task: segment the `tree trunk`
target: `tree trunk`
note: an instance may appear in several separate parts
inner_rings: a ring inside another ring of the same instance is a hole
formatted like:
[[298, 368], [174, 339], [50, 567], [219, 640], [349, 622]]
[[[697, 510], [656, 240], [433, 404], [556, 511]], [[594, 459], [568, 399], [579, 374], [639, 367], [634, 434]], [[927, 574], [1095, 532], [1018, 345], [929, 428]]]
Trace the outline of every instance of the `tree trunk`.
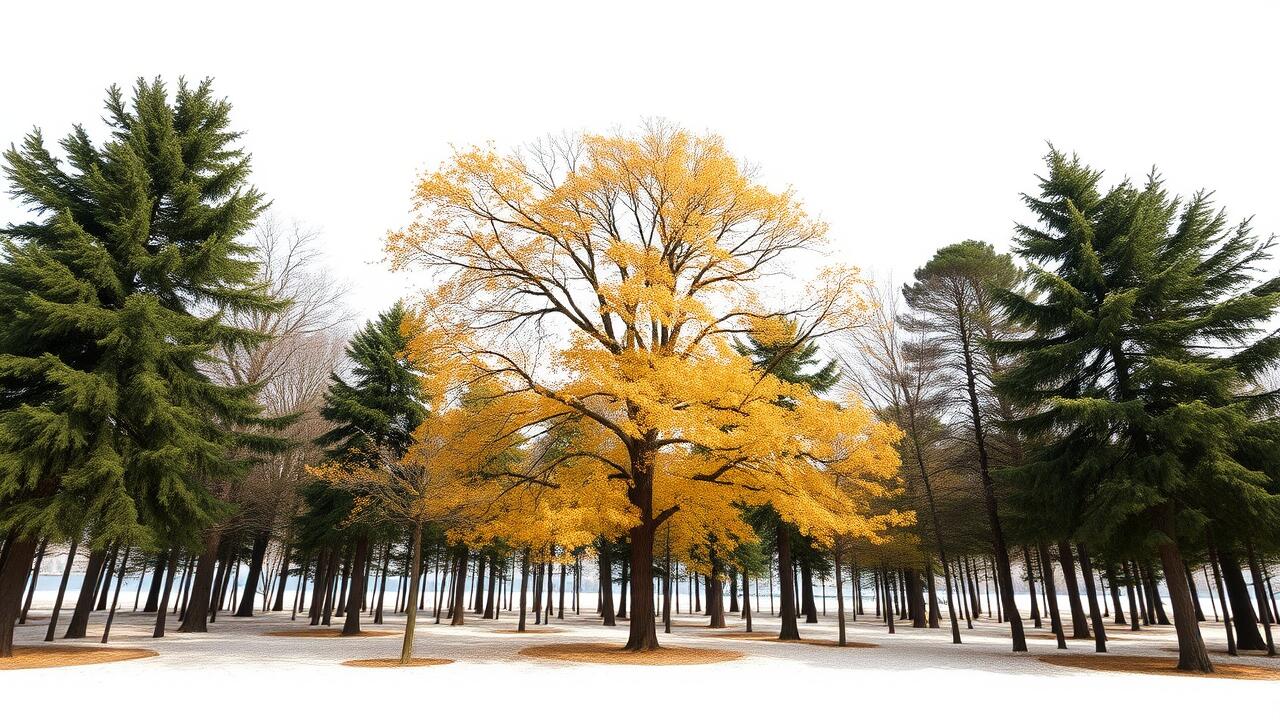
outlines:
[[487, 566], [487, 557], [483, 551], [478, 553], [473, 591], [472, 604], [473, 611], [479, 615], [483, 615], [485, 591], [485, 582]]
[[413, 657], [414, 636], [416, 631], [417, 603], [419, 588], [419, 575], [422, 563], [422, 523], [415, 523], [412, 534], [412, 550], [410, 564], [410, 583], [408, 587], [408, 594], [407, 615], [401, 652], [399, 660], [401, 665], [407, 664]]
[[54, 641], [59, 615], [64, 602], [65, 594], [80, 539], [78, 533], [71, 541], [66, 562], [46, 632], [45, 641], [50, 642]]
[[1195, 611], [1195, 615], [1197, 622], [1206, 622], [1198, 592], [1190, 566], [1186, 564], [1185, 569], [1186, 579]]
[[559, 585], [559, 594], [557, 612], [557, 619], [564, 619], [564, 605], [566, 578], [566, 567], [564, 563], [561, 563], [559, 568], [560, 572]]
[[90, 614], [93, 609], [97, 586], [108, 554], [105, 549], [91, 551], [84, 579], [78, 595], [75, 607], [64, 638], [69, 639], [76, 639], [85, 638], [87, 633], [87, 626]]
[[452, 601], [453, 613], [450, 625], [455, 626], [465, 625], [465, 613], [464, 608], [466, 592], [466, 580], [469, 561], [468, 550], [465, 545], [461, 545], [458, 551], [458, 558], [456, 574], [454, 582], [454, 592]]
[[1125, 623], [1125, 617], [1121, 605], [1117, 581], [1112, 564], [1107, 562], [1105, 568], [1105, 577], [1110, 589], [1112, 604], [1115, 609], [1114, 616], [1114, 620], [1115, 624], [1123, 626]]
[[[521, 574], [520, 589], [518, 605], [519, 614], [518, 623], [518, 632], [524, 632], [526, 628], [526, 620], [527, 612], [526, 605], [530, 549], [526, 547], [522, 554], [521, 567]], [[602, 557], [605, 551], [602, 550]], [[608, 622], [605, 624], [613, 624]]]
[[652, 516], [652, 477], [643, 482], [648, 489], [641, 503], [641, 523], [630, 530], [630, 558], [628, 564], [630, 587], [630, 598], [631, 620], [629, 624], [628, 640], [624, 648], [633, 651], [646, 651], [658, 649], [653, 594], [653, 544], [656, 525]]
[[926, 568], [925, 573], [928, 602], [928, 626], [931, 630], [940, 628], [940, 611], [937, 592], [935, 572], [933, 570], [931, 557], [926, 557]]
[[1271, 607], [1268, 601], [1265, 581], [1251, 541], [1246, 544], [1247, 553], [1260, 619], [1263, 626], [1268, 656], [1274, 657], [1276, 653], [1272, 632], [1272, 627]]
[[776, 530], [778, 561], [781, 601], [780, 609], [781, 613], [781, 625], [779, 640], [801, 640], [798, 630], [791, 566], [791, 548], [790, 527], [779, 519]]
[[48, 538], [46, 537], [42, 539], [37, 551], [28, 590], [18, 618], [18, 624], [25, 624], [37, 585], [39, 578], [43, 559], [46, 553]]
[[107, 609], [107, 603], [112, 577], [116, 570], [117, 561], [119, 557], [119, 548], [118, 544], [112, 547], [104, 571], [100, 572], [98, 586], [93, 597], [93, 610], [98, 611], [103, 611]]
[[152, 613], [157, 612], [161, 606], [160, 601], [160, 595], [165, 583], [168, 559], [172, 551], [161, 553], [156, 557], [156, 568], [151, 580], [146, 601], [143, 607], [143, 612]]
[[1080, 554], [1080, 565], [1086, 589], [1090, 614], [1095, 640], [1095, 652], [1106, 653], [1106, 633], [1096, 591], [1091, 560], [1086, 545], [1082, 542], [1077, 542], [1077, 548]]
[[153, 638], [163, 638], [165, 634], [168, 609], [168, 604], [175, 578], [179, 553], [178, 548], [171, 548], [168, 552], [166, 566], [163, 572], [158, 566], [156, 574], [163, 574], [165, 579], [161, 595], [156, 606], [156, 618], [153, 633]]
[[276, 595], [274, 602], [271, 608], [273, 612], [282, 612], [286, 588], [292, 556], [290, 539], [287, 533], [281, 547], [282, 555], [280, 570], [277, 582]]
[[[11, 532], [5, 543], [4, 558], [0, 565], [0, 658], [12, 657], [13, 651], [13, 638], [14, 628], [21, 614], [27, 577], [36, 549], [37, 541], [35, 537], [19, 537], [16, 532]], [[71, 559], [75, 556], [69, 556], [68, 567]]]
[[1233, 657], [1238, 655], [1238, 650], [1227, 598], [1220, 570], [1218, 556], [1211, 540], [1209, 546], [1209, 556], [1214, 575], [1215, 582], [1223, 612], [1222, 620], [1228, 643], [1228, 654]]
[[1059, 540], [1058, 544], [1059, 554], [1059, 563], [1063, 571], [1073, 626], [1072, 639], [1089, 639], [1091, 636], [1087, 619], [1081, 602], [1073, 555], [1070, 543], [1066, 540]]
[[[352, 575], [353, 563], [359, 561], [354, 558], [354, 554], [350, 552], [344, 557], [338, 580], [338, 586], [334, 601], [335, 607], [334, 617], [342, 617], [346, 616], [349, 583], [353, 585]], [[358, 607], [354, 612], [358, 613]]]
[[722, 568], [713, 544], [709, 548], [709, 556], [711, 568], [707, 584], [709, 589], [708, 602], [710, 613], [709, 628], [724, 629], [726, 625], [724, 614]]
[[495, 619], [495, 602], [500, 605], [501, 599], [495, 598], [495, 594], [500, 590], [501, 586], [499, 576], [500, 564], [496, 555], [490, 565], [489, 572], [488, 589], [482, 619]]
[[235, 614], [236, 617], [252, 617], [259, 582], [262, 576], [263, 565], [270, 538], [270, 531], [261, 531], [254, 537], [246, 581], [238, 608]]
[[1203, 673], [1213, 673], [1213, 668], [1194, 616], [1194, 611], [1184, 573], [1185, 565], [1176, 542], [1175, 510], [1171, 502], [1167, 502], [1156, 511], [1156, 528], [1163, 536], [1157, 547], [1174, 611], [1174, 622], [1178, 640], [1179, 660], [1177, 666], [1179, 670]]
[[833, 545], [833, 559], [837, 597], [838, 635], [838, 646], [843, 647], [847, 646], [846, 620], [844, 610], [844, 601], [840, 546], [838, 538]]
[[1234, 554], [1224, 549], [1218, 549], [1217, 554], [1219, 559], [1221, 574], [1227, 590], [1230, 606], [1230, 613], [1234, 627], [1237, 647], [1241, 650], [1266, 650], [1267, 646], [1257, 626], [1257, 619], [1243, 576], [1240, 563]]
[[664, 569], [662, 581], [662, 595], [663, 599], [662, 614], [665, 634], [670, 634], [672, 626], [671, 604], [672, 596], [671, 580], [673, 571], [671, 554], [670, 527], [668, 525], [666, 535]]
[[365, 594], [366, 569], [369, 550], [369, 542], [368, 533], [360, 532], [356, 539], [355, 549], [352, 558], [351, 579], [348, 591], [346, 606], [347, 612], [341, 633], [342, 637], [359, 635], [361, 631], [360, 621], [361, 611], [361, 603]]
[[884, 603], [884, 615], [888, 628], [889, 634], [896, 634], [892, 593], [892, 588], [893, 580], [890, 573], [887, 568], [881, 570], [881, 577], [883, 581], [884, 589], [883, 593]]
[[908, 615], [912, 622], [912, 628], [924, 628], [928, 625], [925, 609], [923, 603], [923, 590], [919, 571], [914, 568], [907, 568], [904, 573], [905, 579], [905, 591], [907, 598]]
[[1038, 552], [1042, 567], [1042, 580], [1050, 613], [1052, 627], [1057, 643], [1058, 649], [1066, 649], [1065, 636], [1058, 605], [1055, 579], [1048, 547], [1043, 541], [1038, 544]]
[[185, 605], [184, 616], [177, 632], [207, 632], [207, 624], [210, 600], [221, 539], [221, 532], [210, 529], [206, 537], [204, 550], [197, 560], [188, 597]]
[[601, 545], [598, 564], [599, 568], [601, 599], [601, 610], [604, 626], [616, 626], [613, 599], [612, 576], [612, 563], [610, 555], [609, 541], [605, 540]]
[[130, 553], [130, 547], [126, 546], [124, 554], [119, 566], [118, 575], [115, 582], [115, 588], [112, 597], [101, 641], [102, 645], [108, 643], [110, 630], [112, 626], [117, 608], [120, 591], [126, 572], [127, 561]]
[[619, 620], [627, 618], [628, 591], [630, 582], [630, 561], [625, 557], [621, 563], [620, 586], [620, 591], [616, 616]]
[[740, 612], [739, 602], [737, 597], [738, 585], [738, 574], [736, 568], [730, 568], [729, 571], [730, 586], [729, 590], [730, 604], [728, 611], [732, 613]]
[[800, 559], [799, 563], [801, 572], [801, 611], [805, 618], [806, 624], [817, 624], [817, 609], [814, 600], [813, 589], [812, 566], [810, 555], [807, 551]]

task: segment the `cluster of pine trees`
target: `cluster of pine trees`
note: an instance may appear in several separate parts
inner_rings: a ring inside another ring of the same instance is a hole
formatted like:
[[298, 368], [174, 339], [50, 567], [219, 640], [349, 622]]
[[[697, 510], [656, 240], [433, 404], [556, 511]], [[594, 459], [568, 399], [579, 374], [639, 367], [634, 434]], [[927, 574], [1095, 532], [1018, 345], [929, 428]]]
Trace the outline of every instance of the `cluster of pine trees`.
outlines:
[[[307, 234], [282, 232], [268, 218], [225, 102], [209, 86], [139, 81], [131, 96], [109, 91], [105, 143], [76, 126], [55, 157], [38, 130], [3, 155], [11, 191], [32, 217], [3, 230], [0, 281], [0, 657], [11, 655], [14, 625], [26, 621], [44, 558], [65, 547], [67, 559], [46, 639], [55, 639], [74, 560], [87, 550], [84, 578], [63, 637], [86, 638], [92, 611], [105, 610], [105, 643], [127, 578], [137, 576], [133, 610], [154, 614], [156, 638], [175, 614], [182, 632], [205, 632], [220, 613], [286, 612], [357, 635], [364, 613], [377, 625], [391, 612], [408, 615], [401, 661], [410, 660], [418, 610], [453, 624], [518, 612], [518, 629], [578, 613], [585, 571], [603, 625], [631, 616], [630, 649], [649, 650], [683, 607], [724, 628], [727, 613], [779, 615], [783, 641], [826, 614], [830, 585], [840, 634], [867, 609], [894, 633], [895, 621], [940, 630], [945, 611], [952, 643], [984, 613], [1009, 627], [1014, 652], [1028, 649], [1017, 594], [1027, 588], [1032, 624], [1106, 648], [1108, 626], [1175, 625], [1181, 670], [1213, 670], [1199, 628], [1205, 594], [1226, 623], [1229, 650], [1274, 650], [1270, 563], [1280, 552], [1280, 434], [1274, 320], [1280, 283], [1267, 268], [1271, 243], [1214, 207], [1207, 194], [1172, 198], [1157, 176], [1104, 188], [1101, 173], [1054, 150], [1010, 255], [973, 240], [941, 248], [904, 288], [870, 291], [845, 308], [846, 276], [828, 276], [828, 294], [794, 314], [741, 311], [743, 326], [679, 317], [670, 307], [694, 307], [699, 283], [747, 284], [763, 264], [821, 234], [790, 202], [748, 187], [717, 143], [658, 128], [632, 147], [625, 138], [603, 142], [595, 163], [657, 167], [655, 185], [709, 218], [708, 197], [725, 194], [724, 217], [631, 252], [622, 241], [597, 256], [589, 227], [607, 223], [626, 185], [604, 171], [575, 201], [562, 238], [542, 225], [563, 194], [512, 200], [510, 208], [541, 201], [538, 211], [480, 219], [514, 228], [489, 245], [454, 227], [454, 237], [391, 238], [393, 259], [455, 269], [460, 299], [421, 311], [398, 303], [346, 338], [340, 288], [316, 273]], [[585, 383], [572, 393], [543, 385], [517, 353], [473, 338], [495, 327], [510, 336], [557, 313], [604, 349], [591, 356], [576, 345], [560, 357]], [[459, 197], [472, 177], [496, 194], [524, 169], [495, 158], [463, 155], [457, 172], [424, 181], [425, 205]], [[466, 329], [427, 351], [422, 337], [454, 309], [510, 282]], [[501, 257], [518, 233], [552, 237], [559, 267], [538, 275], [542, 255]], [[711, 247], [752, 212], [768, 220], [731, 251], [707, 252], [686, 234], [709, 232]], [[701, 194], [661, 185], [673, 162], [688, 162]], [[792, 438], [829, 421], [854, 423], [807, 445]], [[679, 384], [700, 373], [727, 393], [716, 397]], [[615, 262], [623, 279], [615, 288], [596, 276]], [[692, 343], [679, 333], [704, 324]]]

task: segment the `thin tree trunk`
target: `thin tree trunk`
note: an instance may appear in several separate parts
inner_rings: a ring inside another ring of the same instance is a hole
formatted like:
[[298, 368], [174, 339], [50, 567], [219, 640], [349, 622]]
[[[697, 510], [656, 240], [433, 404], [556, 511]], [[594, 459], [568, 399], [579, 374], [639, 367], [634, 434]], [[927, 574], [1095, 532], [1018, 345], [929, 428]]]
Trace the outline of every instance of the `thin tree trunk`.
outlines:
[[18, 618], [18, 624], [25, 624], [40, 575], [40, 571], [47, 546], [48, 538], [46, 537], [41, 540], [40, 545], [36, 553], [36, 557], [31, 575], [31, 579], [29, 587]]
[[126, 572], [127, 563], [130, 552], [130, 547], [126, 545], [124, 554], [119, 567], [118, 575], [115, 582], [115, 587], [107, 617], [101, 641], [102, 645], [108, 643], [109, 635], [114, 619], [117, 607], [120, 592]]
[[776, 532], [779, 574], [781, 589], [781, 624], [779, 640], [801, 640], [798, 630], [793, 584], [794, 578], [791, 571], [791, 546], [790, 529], [787, 524], [779, 520], [777, 524]]
[[252, 617], [259, 583], [263, 574], [263, 566], [270, 538], [270, 531], [261, 531], [254, 537], [246, 581], [238, 608], [235, 614], [236, 617]]
[[105, 564], [108, 554], [105, 549], [91, 551], [84, 579], [78, 595], [75, 607], [64, 638], [69, 639], [80, 639], [86, 637], [88, 620], [94, 605], [94, 599], [100, 578], [100, 574]]
[[[153, 633], [153, 638], [163, 638], [165, 634], [168, 609], [168, 603], [174, 582], [176, 573], [179, 552], [176, 547], [169, 550], [166, 566], [164, 573], [165, 579], [161, 596], [158, 600], [155, 623]], [[158, 567], [157, 572], [160, 572]]]
[[1078, 542], [1077, 546], [1080, 556], [1080, 566], [1086, 590], [1095, 641], [1095, 651], [1099, 653], [1105, 653], [1107, 641], [1105, 627], [1100, 609], [1095, 585], [1092, 565], [1087, 546], [1082, 542]]
[[521, 557], [521, 572], [520, 591], [518, 603], [519, 616], [518, 619], [518, 632], [524, 632], [526, 629], [526, 624], [527, 610], [526, 605], [530, 552], [530, 548], [525, 548]]
[[1057, 643], [1058, 649], [1066, 649], [1064, 629], [1059, 610], [1057, 598], [1056, 585], [1048, 545], [1042, 541], [1038, 545], [1038, 552], [1042, 567], [1042, 581], [1046, 593], [1051, 619], [1051, 624]]
[[1228, 654], [1233, 657], [1238, 655], [1238, 648], [1233, 627], [1229, 605], [1219, 567], [1219, 561], [1214, 545], [1210, 541], [1209, 546], [1209, 556], [1219, 597], [1223, 612], [1222, 619], [1228, 643]]
[[399, 661], [402, 666], [409, 663], [413, 656], [414, 637], [416, 630], [417, 608], [417, 597], [419, 590], [419, 575], [421, 571], [422, 557], [422, 525], [419, 521], [414, 526], [412, 534], [412, 548], [410, 564], [412, 574], [407, 607], [407, 616]]

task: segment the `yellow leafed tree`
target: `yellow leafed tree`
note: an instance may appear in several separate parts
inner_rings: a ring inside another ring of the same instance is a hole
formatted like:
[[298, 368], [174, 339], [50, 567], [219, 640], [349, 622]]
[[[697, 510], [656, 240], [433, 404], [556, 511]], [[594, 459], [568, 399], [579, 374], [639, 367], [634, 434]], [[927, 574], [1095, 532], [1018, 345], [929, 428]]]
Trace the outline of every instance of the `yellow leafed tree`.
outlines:
[[[685, 507], [708, 519], [734, 511], [732, 504], [770, 502], [807, 532], [874, 535], [881, 522], [867, 519], [854, 489], [879, 492], [893, 483], [897, 465], [892, 428], [880, 425], [856, 403], [836, 404], [785, 382], [734, 351], [730, 339], [747, 331], [766, 338], [787, 333], [799, 345], [858, 326], [867, 316], [866, 286], [853, 267], [825, 268], [791, 300], [766, 283], [787, 269], [787, 256], [823, 246], [826, 227], [808, 216], [790, 191], [771, 192], [712, 135], [698, 135], [656, 122], [633, 134], [569, 136], [505, 155], [480, 147], [460, 152], [417, 184], [415, 219], [404, 229], [389, 235], [386, 249], [396, 268], [426, 268], [435, 284], [415, 314], [417, 352], [449, 357], [462, 384], [486, 384], [484, 410], [502, 420], [505, 432], [492, 435], [525, 447], [517, 463], [477, 478], [504, 496], [537, 488], [555, 494], [560, 508], [599, 507], [622, 513], [630, 540], [633, 613], [627, 649], [657, 649], [651, 586], [653, 542], [658, 527]], [[539, 450], [536, 439], [561, 432], [566, 443], [543, 443]], [[836, 488], [835, 471], [857, 480]]]

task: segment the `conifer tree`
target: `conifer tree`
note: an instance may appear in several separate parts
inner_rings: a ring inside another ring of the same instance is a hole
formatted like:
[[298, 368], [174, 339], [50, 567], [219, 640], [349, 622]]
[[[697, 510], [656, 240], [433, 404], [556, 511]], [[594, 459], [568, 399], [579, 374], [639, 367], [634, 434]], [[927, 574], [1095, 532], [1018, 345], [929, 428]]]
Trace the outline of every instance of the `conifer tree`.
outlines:
[[418, 371], [406, 357], [407, 340], [400, 330], [406, 311], [399, 302], [370, 322], [352, 338], [347, 350], [353, 382], [349, 382], [334, 374], [320, 414], [335, 426], [315, 441], [326, 449], [330, 460], [347, 460], [378, 447], [384, 448], [397, 457], [404, 455], [412, 441], [412, 434], [425, 417], [425, 407], [420, 398], [420, 382]]
[[217, 519], [222, 505], [212, 486], [244, 471], [249, 451], [275, 448], [272, 439], [246, 431], [263, 424], [252, 386], [220, 386], [205, 373], [217, 347], [254, 344], [261, 337], [224, 322], [224, 311], [270, 311], [274, 305], [253, 282], [256, 267], [240, 238], [265, 206], [262, 194], [248, 184], [249, 158], [238, 146], [241, 134], [230, 128], [230, 103], [214, 96], [209, 80], [192, 86], [180, 81], [172, 103], [163, 82], [138, 80], [129, 103], [120, 88], [110, 87], [105, 107], [110, 138], [99, 146], [80, 125], [60, 143], [65, 160], [56, 159], [37, 129], [3, 155], [12, 195], [32, 211], [33, 219], [5, 228], [0, 276], [0, 521], [16, 540], [0, 577], [0, 656], [9, 655], [16, 600], [38, 531], [64, 517], [91, 517], [94, 546], [137, 544], [147, 532], [170, 543], [191, 538]]
[[[788, 332], [776, 338], [760, 338], [748, 333], [742, 340], [735, 341], [735, 350], [752, 360], [753, 365], [764, 372], [778, 377], [789, 383], [807, 387], [815, 394], [826, 393], [839, 382], [840, 376], [835, 359], [822, 364], [818, 357], [819, 347], [815, 341], [797, 341], [794, 325], [788, 325]], [[781, 586], [781, 616], [780, 640], [800, 640], [797, 621], [798, 611], [795, 602], [793, 563], [803, 554], [812, 552], [810, 545], [791, 523], [787, 523], [773, 507], [767, 505], [750, 514], [757, 524], [767, 526], [764, 534], [773, 538], [778, 558], [778, 569]], [[789, 398], [779, 396], [777, 403], [791, 408], [795, 403]], [[812, 605], [812, 593], [810, 587], [805, 595]]]
[[1241, 397], [1241, 390], [1277, 361], [1280, 337], [1260, 332], [1280, 303], [1277, 279], [1256, 284], [1255, 276], [1272, 243], [1257, 239], [1247, 221], [1232, 226], [1203, 191], [1186, 200], [1169, 196], [1155, 173], [1139, 186], [1126, 181], [1104, 192], [1100, 188], [1101, 173], [1052, 149], [1038, 195], [1024, 197], [1037, 222], [1017, 228], [1017, 253], [1031, 264], [1032, 289], [999, 297], [1012, 315], [1034, 331], [1029, 337], [997, 344], [1017, 360], [1000, 380], [1000, 390], [1029, 411], [1013, 425], [1025, 435], [1041, 438], [1032, 457], [1010, 477], [1045, 507], [1079, 516], [1082, 534], [1092, 540], [1139, 534], [1158, 552], [1173, 607], [1179, 647], [1179, 670], [1212, 672], [1196, 620], [1181, 547], [1189, 531], [1230, 507], [1232, 513], [1252, 517], [1274, 512], [1275, 504], [1265, 491], [1268, 477], [1239, 463], [1240, 438], [1249, 435], [1251, 406], [1275, 400], [1264, 396]]
[[[420, 399], [421, 383], [414, 365], [406, 356], [407, 340], [400, 330], [406, 311], [401, 303], [397, 303], [353, 336], [347, 350], [353, 382], [348, 382], [336, 374], [332, 375], [320, 415], [335, 426], [315, 440], [317, 444], [325, 448], [327, 457], [338, 465], [353, 464], [376, 467], [383, 452], [397, 459], [404, 456], [412, 441], [412, 434], [425, 417], [424, 405]], [[371, 530], [367, 523], [355, 523], [348, 528], [353, 541], [350, 598], [361, 598]], [[307, 500], [313, 510], [337, 506], [350, 508], [353, 501], [350, 491], [319, 480], [309, 491]], [[342, 634], [359, 633], [359, 611], [347, 613]]]

